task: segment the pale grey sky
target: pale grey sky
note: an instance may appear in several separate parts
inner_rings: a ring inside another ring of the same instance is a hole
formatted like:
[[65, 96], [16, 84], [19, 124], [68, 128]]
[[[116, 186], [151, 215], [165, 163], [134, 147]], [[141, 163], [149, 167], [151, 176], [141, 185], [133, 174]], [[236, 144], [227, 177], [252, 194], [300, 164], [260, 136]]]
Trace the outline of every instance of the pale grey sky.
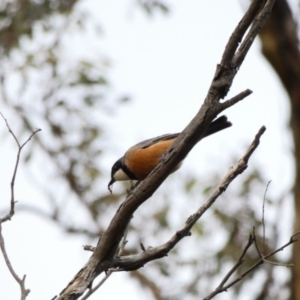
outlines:
[[[86, 0], [81, 2], [76, 8], [88, 10], [103, 27], [104, 33], [103, 37], [95, 36], [92, 30], [81, 39], [73, 36], [69, 38], [64, 55], [71, 60], [73, 55], [89, 55], [96, 57], [100, 51], [112, 59], [111, 79], [116, 92], [127, 92], [134, 99], [129, 105], [119, 110], [114, 118], [106, 120], [112, 129], [110, 133], [113, 152], [106, 160], [108, 173], [111, 165], [131, 145], [141, 140], [162, 134], [181, 131], [188, 123], [198, 110], [208, 89], [217, 64], [220, 60], [225, 45], [231, 33], [243, 14], [243, 9], [238, 0], [206, 0], [170, 1], [171, 13], [166, 17], [158, 15], [148, 20], [129, 0], [109, 1]], [[292, 183], [293, 169], [290, 155], [292, 150], [291, 138], [287, 130], [289, 114], [288, 102], [279, 81], [259, 52], [260, 44], [256, 41], [237, 76], [229, 95], [230, 97], [248, 88], [254, 91], [252, 95], [225, 113], [233, 123], [233, 127], [209, 139], [191, 152], [184, 165], [200, 176], [206, 168], [218, 168], [222, 165], [226, 173], [229, 160], [212, 165], [222, 150], [230, 156], [244, 153], [245, 148], [252, 140], [261, 125], [266, 125], [267, 131], [263, 137], [259, 148], [251, 161], [263, 167], [266, 178], [273, 180], [273, 185], [269, 192], [271, 195], [288, 188]], [[17, 214], [12, 221], [4, 225], [4, 234], [12, 263], [19, 275], [27, 274], [26, 287], [33, 289], [28, 298], [33, 300], [48, 299], [59, 293], [88, 259], [89, 254], [82, 250], [82, 240], [78, 237], [65, 236], [53, 224], [31, 215]], [[137, 284], [127, 280], [128, 274], [119, 273], [113, 275], [103, 287], [91, 299], [129, 299], [133, 300], [152, 299], [151, 294], [147, 297]], [[2, 204], [9, 201], [9, 178], [15, 158], [14, 144], [7, 139], [0, 149], [1, 178]], [[17, 285], [8, 273], [0, 257], [0, 299], [19, 299], [19, 291]], [[38, 201], [41, 196], [26, 180], [26, 174], [21, 165], [16, 187], [18, 201], [26, 198], [33, 202]], [[227, 299], [225, 293], [219, 299]], [[8, 120], [13, 128], [13, 119]], [[0, 123], [3, 131], [5, 125]], [[106, 189], [106, 181], [102, 189]], [[203, 166], [199, 169], [195, 165]]]

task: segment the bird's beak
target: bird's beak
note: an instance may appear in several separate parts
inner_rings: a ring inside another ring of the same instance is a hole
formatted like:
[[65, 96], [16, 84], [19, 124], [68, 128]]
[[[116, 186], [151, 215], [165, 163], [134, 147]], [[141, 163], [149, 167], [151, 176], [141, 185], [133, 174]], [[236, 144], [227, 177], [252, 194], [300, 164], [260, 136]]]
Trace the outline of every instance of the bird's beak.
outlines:
[[112, 191], [111, 187], [116, 180], [113, 178], [112, 178], [109, 183], [108, 185], [108, 189], [112, 195]]

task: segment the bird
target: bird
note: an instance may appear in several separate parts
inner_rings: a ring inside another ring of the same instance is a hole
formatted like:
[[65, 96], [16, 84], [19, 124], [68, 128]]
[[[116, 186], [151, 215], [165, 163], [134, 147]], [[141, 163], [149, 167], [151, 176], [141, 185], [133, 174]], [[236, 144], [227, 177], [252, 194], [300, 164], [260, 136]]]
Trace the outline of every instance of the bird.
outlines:
[[[124, 155], [113, 164], [111, 171], [111, 179], [108, 185], [108, 190], [112, 193], [111, 187], [115, 181], [123, 181], [134, 180], [141, 181], [145, 179], [160, 162], [162, 157], [166, 152], [172, 143], [173, 143], [180, 133], [176, 133], [174, 134], [166, 134], [153, 138], [145, 140], [133, 146], [126, 151]], [[229, 127], [233, 124], [228, 121], [227, 117], [223, 115], [211, 122], [204, 135], [206, 137]], [[174, 172], [180, 168], [182, 161], [171, 171]]]

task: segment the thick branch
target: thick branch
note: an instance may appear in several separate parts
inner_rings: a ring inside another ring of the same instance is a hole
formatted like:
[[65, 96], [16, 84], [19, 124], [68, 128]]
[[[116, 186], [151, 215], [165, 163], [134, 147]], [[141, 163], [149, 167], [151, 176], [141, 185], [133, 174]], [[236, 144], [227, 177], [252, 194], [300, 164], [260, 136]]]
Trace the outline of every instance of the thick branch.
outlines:
[[[58, 298], [60, 300], [72, 299], [73, 300], [78, 299], [96, 277], [102, 272], [110, 268], [113, 264], [113, 258], [131, 217], [141, 204], [151, 197], [156, 190], [175, 167], [181, 161], [186, 157], [189, 152], [204, 134], [209, 125], [223, 108], [219, 100], [226, 95], [236, 74], [236, 69], [232, 68], [234, 56], [230, 55], [226, 55], [225, 66], [218, 66], [217, 70], [203, 105], [200, 110], [187, 127], [183, 131], [168, 150], [161, 162], [145, 180], [129, 195], [125, 201], [119, 208], [106, 231], [102, 236], [95, 250], [87, 264], [78, 273]], [[239, 38], [243, 37], [246, 31], [257, 16], [259, 10], [254, 8], [261, 4], [261, 0], [255, 0], [246, 14], [249, 19], [242, 27], [238, 26], [235, 32]], [[275, 0], [269, 0], [262, 7], [260, 14], [267, 10], [269, 6], [273, 4]], [[265, 18], [261, 18], [256, 22], [256, 26], [262, 27], [267, 17], [265, 13]], [[237, 52], [238, 43], [234, 43], [232, 51]], [[249, 48], [245, 47], [243, 51], [244, 55], [248, 52]], [[219, 188], [225, 190], [228, 185], [225, 184]], [[179, 231], [176, 236], [182, 234]], [[194, 222], [193, 218], [189, 221]]]
[[265, 129], [264, 125], [258, 132], [254, 139], [254, 140], [242, 158], [238, 161], [237, 165], [229, 170], [227, 174], [211, 195], [203, 205], [192, 215], [188, 218], [183, 228], [176, 232], [174, 236], [167, 242], [161, 246], [149, 249], [139, 254], [126, 256], [116, 257], [114, 261], [113, 267], [117, 270], [123, 271], [134, 270], [139, 268], [143, 266], [147, 263], [153, 260], [166, 256], [175, 245], [183, 238], [190, 235], [190, 231], [192, 227], [199, 219], [209, 208], [216, 200], [227, 188], [232, 181], [247, 168], [248, 161], [250, 157], [258, 146], [260, 138], [266, 129]]

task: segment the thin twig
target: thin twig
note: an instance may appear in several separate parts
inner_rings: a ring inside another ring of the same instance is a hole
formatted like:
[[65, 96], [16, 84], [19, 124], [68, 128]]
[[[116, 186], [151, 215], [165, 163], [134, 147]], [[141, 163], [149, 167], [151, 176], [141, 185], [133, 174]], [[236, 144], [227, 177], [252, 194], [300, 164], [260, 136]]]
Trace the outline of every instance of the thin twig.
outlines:
[[12, 218], [15, 212], [15, 196], [14, 192], [16, 177], [20, 159], [21, 152], [24, 147], [31, 139], [36, 133], [40, 131], [40, 129], [35, 130], [23, 144], [20, 144], [16, 136], [10, 127], [7, 120], [1, 112], [0, 113], [1, 116], [5, 122], [9, 132], [13, 137], [18, 147], [17, 157], [10, 186], [11, 187], [11, 191], [10, 210], [7, 215], [0, 219], [0, 247], [6, 264], [11, 274], [16, 281], [19, 285], [21, 290], [21, 300], [25, 300], [31, 290], [25, 288], [25, 283], [26, 275], [24, 275], [22, 279], [18, 276], [13, 267], [9, 258], [6, 250], [4, 237], [2, 233], [2, 223], [6, 222]]
[[[253, 271], [260, 265], [264, 263], [269, 263], [269, 261], [265, 259], [271, 257], [280, 251], [284, 250], [285, 248], [294, 243], [298, 240], [294, 238], [294, 237], [299, 234], [300, 234], [300, 232], [296, 232], [296, 233], [292, 235], [288, 243], [284, 244], [284, 245], [265, 256], [260, 258], [259, 260], [244, 272], [238, 277], [226, 285], [224, 285], [241, 264], [239, 261], [243, 255], [244, 254], [245, 256], [245, 251], [246, 249], [246, 253], [250, 247], [253, 243], [253, 240], [255, 243], [255, 235], [252, 234], [252, 240], [253, 238], [251, 245], [249, 245], [250, 237], [248, 243], [244, 249], [242, 254], [237, 263], [231, 269], [222, 281], [220, 285], [211, 293], [206, 297], [202, 300], [209, 300], [215, 297], [216, 295], [226, 291]], [[293, 265], [287, 265], [279, 264], [279, 266], [283, 266], [290, 267]]]
[[18, 140], [16, 136], [10, 127], [7, 120], [1, 112], [0, 113], [1, 116], [5, 122], [9, 132], [13, 137], [18, 147], [17, 157], [15, 165], [11, 182], [10, 186], [11, 188], [11, 201], [10, 210], [8, 214], [2, 218], [0, 220], [1, 224], [11, 219], [14, 214], [15, 204], [15, 200], [14, 189], [16, 177], [20, 159], [21, 152], [24, 147], [31, 139], [34, 135], [38, 133], [42, 129], [37, 129], [34, 131], [32, 133], [26, 141], [21, 145]]
[[96, 247], [89, 245], [84, 245], [83, 248], [84, 250], [94, 252], [96, 248]]
[[217, 290], [222, 289], [224, 285], [229, 279], [232, 275], [244, 261], [244, 258], [248, 250], [251, 246], [253, 244], [254, 238], [252, 234], [250, 234], [249, 237], [248, 242], [244, 248], [242, 253], [235, 265], [232, 268], [226, 275], [217, 288]]
[[253, 226], [252, 234], [254, 238], [254, 242], [256, 250], [261, 259], [263, 259], [264, 261], [264, 256], [263, 255], [259, 249], [257, 241], [255, 226]]
[[[257, 240], [255, 231], [255, 227], [253, 227], [253, 233], [254, 237], [255, 245], [257, 252], [261, 258], [265, 263], [268, 263], [276, 266], [293, 267], [293, 264], [288, 264], [280, 263], [268, 260], [266, 258], [262, 252], [260, 251]], [[264, 215], [262, 218], [263, 225], [264, 227]], [[265, 241], [265, 235], [263, 237], [263, 241], [264, 243]], [[267, 191], [268, 186], [271, 181], [269, 181], [269, 182], [266, 189]], [[263, 209], [263, 215], [264, 213], [264, 207]], [[265, 243], [263, 244], [263, 248], [265, 245]], [[265, 250], [264, 248], [262, 249]]]
[[268, 188], [271, 182], [271, 179], [267, 184], [264, 195], [262, 209], [262, 218], [263, 234], [263, 252], [265, 252], [265, 221], [264, 217], [265, 209], [266, 196]]
[[240, 93], [228, 100], [220, 104], [221, 110], [224, 110], [232, 106], [251, 94], [252, 94], [252, 91], [249, 89], [246, 90]]
[[4, 260], [11, 274], [16, 281], [19, 285], [21, 290], [21, 300], [25, 300], [27, 296], [30, 292], [30, 289], [26, 289], [25, 287], [25, 283], [26, 275], [24, 275], [22, 279], [19, 277], [12, 266], [11, 262], [9, 258], [6, 250], [4, 238], [2, 232], [2, 224], [0, 221], [0, 246], [2, 254], [3, 254]]

